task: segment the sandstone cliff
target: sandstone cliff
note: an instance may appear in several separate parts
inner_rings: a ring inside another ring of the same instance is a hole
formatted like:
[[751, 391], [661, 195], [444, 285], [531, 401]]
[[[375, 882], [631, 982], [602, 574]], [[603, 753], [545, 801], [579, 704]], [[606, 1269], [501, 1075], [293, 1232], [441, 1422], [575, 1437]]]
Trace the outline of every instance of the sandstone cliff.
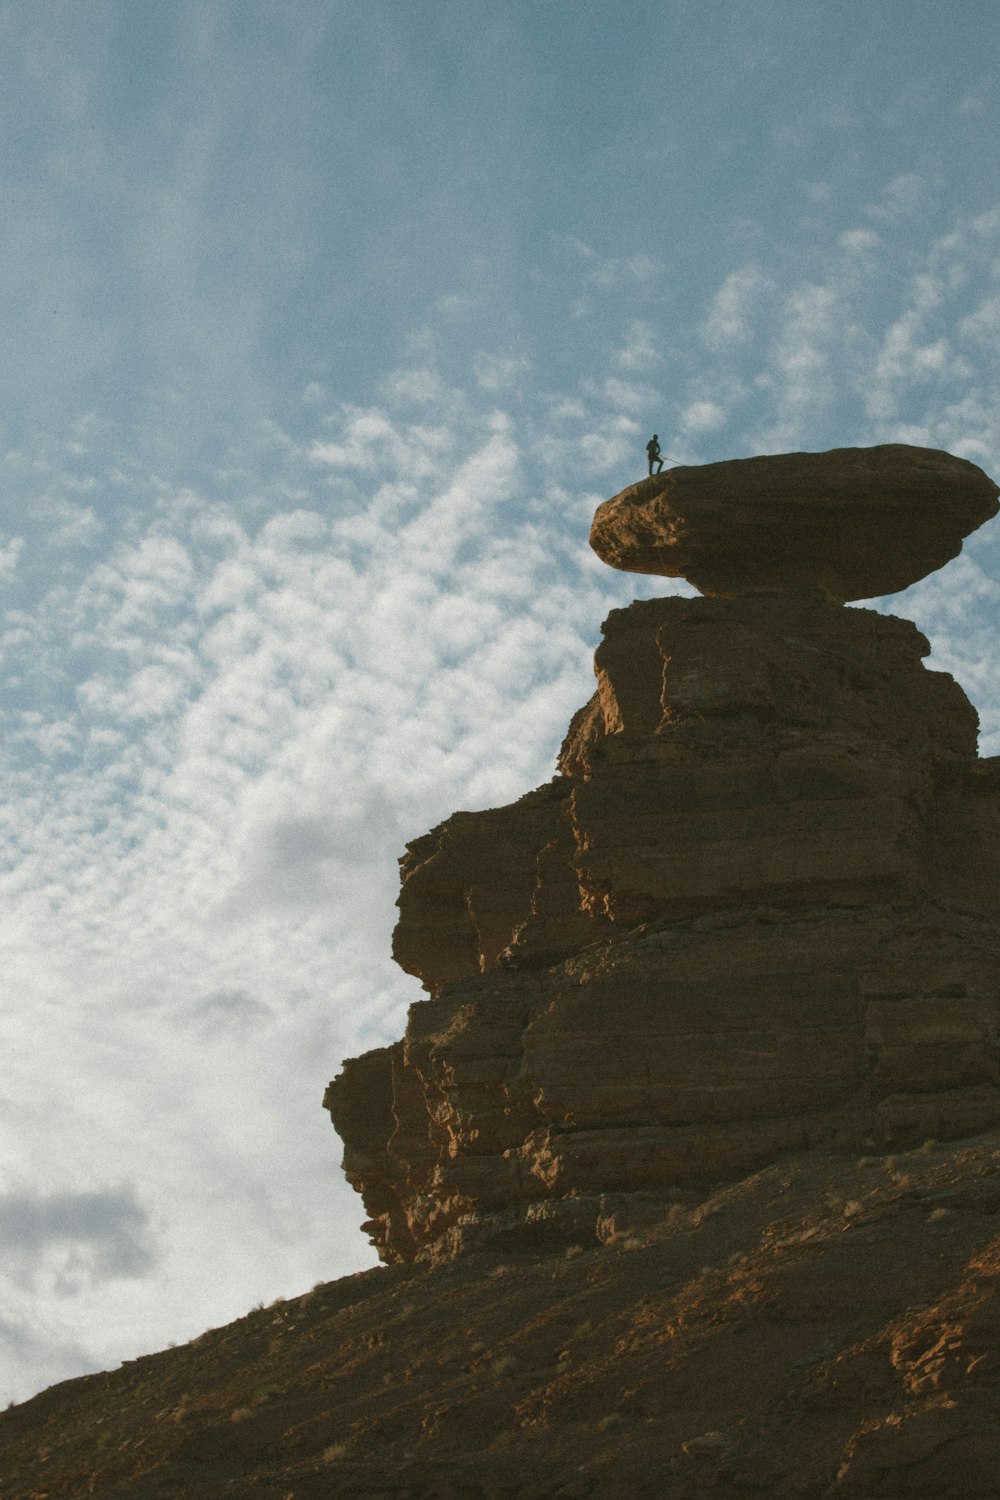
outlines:
[[[595, 662], [597, 692], [572, 721], [554, 780], [505, 808], [457, 814], [407, 848], [394, 954], [427, 988], [400, 1042], [347, 1064], [325, 1099], [345, 1144], [344, 1170], [364, 1196], [372, 1239], [387, 1262], [439, 1258], [489, 1243], [524, 1246], [584, 1242], [659, 1219], [679, 1189], [719, 1184], [801, 1149], [876, 1150], [973, 1133], [1000, 1121], [1000, 762], [976, 758], [977, 716], [955, 681], [922, 665], [929, 645], [910, 622], [840, 605], [879, 578], [897, 588], [957, 552], [963, 533], [997, 510], [997, 487], [974, 466], [941, 454], [896, 447], [754, 460], [670, 473], [626, 491], [597, 513], [602, 555], [632, 556], [639, 531], [650, 559], [731, 596], [643, 601], [609, 616]], [[766, 570], [769, 593], [737, 568], [719, 516], [735, 495], [737, 539]], [[748, 543], [743, 519], [752, 510], [756, 539]]]

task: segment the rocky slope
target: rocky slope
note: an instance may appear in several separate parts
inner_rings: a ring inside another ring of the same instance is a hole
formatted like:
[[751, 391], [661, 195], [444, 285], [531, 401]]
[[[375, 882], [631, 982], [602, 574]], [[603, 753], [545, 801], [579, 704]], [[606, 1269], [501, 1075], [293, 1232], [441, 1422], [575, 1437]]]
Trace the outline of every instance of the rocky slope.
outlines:
[[550, 1255], [483, 1251], [437, 1265], [398, 1264], [349, 1277], [108, 1373], [64, 1383], [0, 1415], [0, 1497], [9, 1500], [418, 1500], [695, 1500], [707, 1491], [720, 1500], [868, 1500], [995, 1500], [1000, 1462], [1000, 1132], [962, 1143], [857, 1159], [810, 1150], [708, 1194], [681, 1191], [657, 1221], [617, 1236], [609, 1219], [602, 1239]]
[[[976, 754], [977, 716], [952, 678], [923, 667], [928, 645], [910, 623], [838, 603], [955, 554], [966, 531], [996, 510], [996, 487], [971, 464], [900, 448], [716, 465], [632, 487], [598, 512], [601, 555], [659, 557], [671, 574], [683, 538], [686, 575], [718, 598], [651, 600], [611, 614], [596, 658], [597, 692], [571, 723], [555, 779], [507, 808], [457, 814], [407, 849], [395, 954], [427, 986], [400, 1042], [348, 1062], [326, 1095], [385, 1266], [252, 1313], [189, 1344], [48, 1391], [0, 1416], [0, 1500], [171, 1497], [253, 1500], [585, 1500], [589, 1497], [928, 1497], [995, 1497], [1000, 1449], [1000, 1011], [1000, 770]], [[713, 488], [772, 537], [745, 574], [719, 544]], [[828, 541], [816, 551], [807, 514]]]

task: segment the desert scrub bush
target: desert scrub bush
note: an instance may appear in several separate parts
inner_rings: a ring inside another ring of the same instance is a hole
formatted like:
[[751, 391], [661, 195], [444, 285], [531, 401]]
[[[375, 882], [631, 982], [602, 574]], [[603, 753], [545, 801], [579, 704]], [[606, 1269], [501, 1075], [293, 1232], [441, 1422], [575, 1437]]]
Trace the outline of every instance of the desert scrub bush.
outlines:
[[926, 1156], [931, 1155], [936, 1148], [938, 1143], [935, 1138], [929, 1138], [923, 1142], [920, 1148], [920, 1153]]
[[506, 1354], [501, 1356], [495, 1360], [491, 1366], [491, 1374], [496, 1377], [501, 1377], [510, 1374], [516, 1369], [518, 1363], [517, 1358], [510, 1354]]
[[327, 1446], [323, 1451], [322, 1458], [325, 1463], [334, 1463], [344, 1457], [347, 1451], [347, 1444], [342, 1442]]
[[951, 1216], [951, 1210], [945, 1207], [939, 1206], [933, 1209], [929, 1216], [928, 1222], [933, 1223], [939, 1223]]
[[231, 1413], [230, 1418], [231, 1423], [236, 1424], [252, 1419], [255, 1414], [253, 1407], [245, 1406], [235, 1408]]
[[614, 1427], [619, 1425], [624, 1421], [621, 1413], [616, 1411], [608, 1414], [599, 1419], [596, 1425], [599, 1432], [604, 1432]]

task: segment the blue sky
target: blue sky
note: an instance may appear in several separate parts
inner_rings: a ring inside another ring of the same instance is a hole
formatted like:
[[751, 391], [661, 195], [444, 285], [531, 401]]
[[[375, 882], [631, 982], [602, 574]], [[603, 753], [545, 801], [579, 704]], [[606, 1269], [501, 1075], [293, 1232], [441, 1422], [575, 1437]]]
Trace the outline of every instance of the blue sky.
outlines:
[[[899, 0], [663, 0], [615, 5], [584, 0], [116, 1], [0, 4], [2, 409], [0, 413], [0, 897], [4, 984], [0, 1097], [0, 1400], [198, 1333], [264, 1301], [372, 1263], [320, 1097], [343, 1057], [398, 1036], [418, 989], [387, 958], [402, 846], [453, 810], [507, 801], [549, 777], [566, 722], [591, 691], [591, 656], [608, 609], [671, 587], [610, 572], [586, 548], [595, 505], [641, 475], [650, 431], [682, 462], [887, 441], [943, 446], [1000, 475], [1000, 212], [996, 6]], [[879, 606], [915, 618], [981, 710], [984, 754], [1000, 752], [1000, 700], [993, 672], [1000, 562], [990, 526], [946, 570]]]

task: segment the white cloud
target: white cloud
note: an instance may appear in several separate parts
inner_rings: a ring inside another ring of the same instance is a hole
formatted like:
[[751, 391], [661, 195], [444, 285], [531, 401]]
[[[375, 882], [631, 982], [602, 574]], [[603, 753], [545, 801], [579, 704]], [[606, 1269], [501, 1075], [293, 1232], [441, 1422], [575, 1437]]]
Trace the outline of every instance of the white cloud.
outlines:
[[713, 299], [701, 331], [702, 341], [708, 349], [716, 352], [746, 344], [754, 337], [754, 327], [765, 297], [770, 290], [770, 282], [757, 265], [751, 264], [729, 274]]
[[16, 570], [18, 561], [24, 547], [24, 537], [15, 537], [8, 540], [0, 536], [0, 580], [13, 575]]
[[520, 378], [530, 369], [530, 362], [525, 356], [502, 356], [479, 354], [474, 363], [474, 373], [476, 382], [480, 390], [494, 394], [510, 391], [516, 387]]
[[726, 420], [726, 412], [717, 402], [710, 400], [699, 400], [691, 403], [680, 413], [680, 423], [685, 431], [691, 433], [710, 431], [723, 425]]
[[873, 230], [862, 228], [857, 228], [843, 232], [838, 238], [836, 243], [840, 249], [850, 254], [856, 254], [863, 255], [878, 249], [883, 243], [881, 236]]
[[663, 355], [659, 347], [656, 335], [651, 325], [647, 321], [637, 319], [632, 322], [627, 332], [625, 342], [615, 351], [614, 362], [619, 369], [628, 373], [640, 373], [647, 376], [663, 363]]
[[912, 171], [898, 175], [885, 185], [880, 200], [867, 205], [865, 212], [873, 219], [882, 224], [895, 224], [901, 220], [912, 219], [927, 212], [933, 188], [925, 176], [918, 172]]

